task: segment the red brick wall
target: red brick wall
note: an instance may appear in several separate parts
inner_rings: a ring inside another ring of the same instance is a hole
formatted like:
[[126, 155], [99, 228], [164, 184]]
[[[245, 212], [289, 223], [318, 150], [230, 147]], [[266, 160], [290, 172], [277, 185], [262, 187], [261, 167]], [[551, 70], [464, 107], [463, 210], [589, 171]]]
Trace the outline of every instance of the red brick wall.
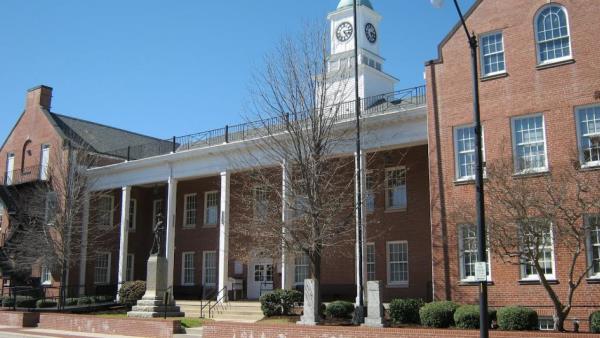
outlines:
[[[568, 166], [577, 153], [577, 140], [574, 108], [581, 105], [600, 104], [593, 94], [600, 89], [600, 70], [598, 64], [600, 45], [597, 36], [600, 26], [595, 14], [600, 10], [600, 2], [593, 0], [565, 0], [560, 3], [568, 10], [574, 63], [538, 70], [533, 23], [536, 12], [549, 1], [543, 0], [522, 1], [518, 0], [493, 1], [484, 0], [467, 20], [468, 27], [478, 34], [501, 29], [504, 35], [507, 76], [480, 82], [482, 122], [484, 126], [487, 164], [511, 154], [511, 134], [510, 117], [538, 113], [544, 113], [549, 167]], [[472, 119], [472, 89], [469, 48], [463, 30], [458, 30], [441, 49], [441, 61], [430, 64], [427, 68], [431, 195], [434, 286], [436, 299], [452, 299], [462, 302], [476, 302], [477, 287], [460, 285], [457, 245], [457, 230], [451, 216], [462, 200], [474, 204], [474, 186], [455, 184], [453, 127], [470, 123]], [[519, 266], [503, 264], [497, 256], [491, 262], [493, 284], [489, 289], [491, 306], [518, 304], [532, 306], [545, 316], [551, 314], [550, 302], [544, 290], [538, 285], [527, 286], [519, 285]], [[585, 322], [591, 310], [600, 307], [600, 286], [584, 282], [576, 296], [576, 306], [571, 317]], [[561, 253], [560, 243], [556, 243], [555, 255], [559, 285], [555, 286], [560, 295], [564, 295], [567, 285], [566, 271], [568, 263]], [[590, 179], [597, 179], [594, 173], [590, 173]]]
[[29, 312], [22, 312], [2, 311], [0, 314], [0, 325], [15, 327], [35, 327], [39, 321], [39, 313]]

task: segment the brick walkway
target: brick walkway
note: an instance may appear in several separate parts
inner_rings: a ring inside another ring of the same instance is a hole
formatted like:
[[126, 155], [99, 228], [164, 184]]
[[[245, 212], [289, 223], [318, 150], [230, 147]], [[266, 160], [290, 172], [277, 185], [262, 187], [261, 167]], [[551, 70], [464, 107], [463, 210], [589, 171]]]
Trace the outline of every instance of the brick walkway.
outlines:
[[73, 332], [62, 331], [56, 330], [52, 330], [29, 328], [21, 328], [4, 326], [0, 326], [0, 337], [21, 338], [39, 338], [43, 337], [48, 338], [100, 338], [104, 337], [119, 338], [135, 338], [128, 336], [123, 336], [100, 334], [87, 333]]

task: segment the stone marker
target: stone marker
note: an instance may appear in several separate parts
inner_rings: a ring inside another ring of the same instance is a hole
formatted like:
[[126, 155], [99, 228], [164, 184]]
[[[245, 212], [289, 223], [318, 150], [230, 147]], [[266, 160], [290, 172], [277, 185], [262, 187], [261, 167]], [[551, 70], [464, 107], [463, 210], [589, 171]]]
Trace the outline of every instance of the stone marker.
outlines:
[[367, 281], [367, 297], [368, 305], [367, 310], [368, 314], [365, 320], [364, 326], [375, 327], [384, 327], [383, 315], [384, 317], [383, 305], [381, 301], [381, 281]]
[[319, 307], [320, 306], [318, 296], [318, 286], [315, 279], [305, 279], [304, 284], [304, 305], [303, 314], [300, 319], [297, 323], [299, 325], [307, 325], [312, 326], [316, 325], [320, 322]]

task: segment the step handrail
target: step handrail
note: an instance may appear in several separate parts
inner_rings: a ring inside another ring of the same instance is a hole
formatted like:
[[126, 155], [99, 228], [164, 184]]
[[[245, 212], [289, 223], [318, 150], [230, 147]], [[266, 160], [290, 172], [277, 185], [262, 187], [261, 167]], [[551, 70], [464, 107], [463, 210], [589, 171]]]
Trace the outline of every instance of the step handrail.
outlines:
[[[218, 290], [214, 290], [214, 291], [210, 293], [208, 297], [204, 297], [200, 300], [200, 318], [204, 318], [204, 309], [207, 307], [209, 307], [213, 297], [217, 297], [219, 291]], [[204, 303], [204, 299], [203, 298], [207, 298], [207, 303]], [[210, 315], [209, 313], [209, 317], [210, 319]]]
[[217, 294], [219, 295], [220, 293], [220, 297], [218, 296], [214, 304], [209, 306], [208, 310], [209, 314], [209, 318], [213, 318], [213, 314], [212, 312], [215, 308], [215, 307], [220, 305], [222, 309], [223, 307], [223, 303], [227, 302], [228, 304], [228, 297], [227, 286], [225, 286], [220, 290], [219, 290]]

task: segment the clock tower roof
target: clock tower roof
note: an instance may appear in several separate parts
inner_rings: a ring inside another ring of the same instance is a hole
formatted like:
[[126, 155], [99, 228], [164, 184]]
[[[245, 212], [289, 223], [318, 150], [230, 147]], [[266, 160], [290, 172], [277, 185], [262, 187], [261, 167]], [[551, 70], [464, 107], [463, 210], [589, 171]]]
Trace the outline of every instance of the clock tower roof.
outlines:
[[[340, 0], [339, 5], [338, 3], [337, 9], [341, 9], [346, 7], [350, 7], [353, 6], [353, 1], [355, 0]], [[372, 10], [374, 9], [370, 1], [371, 0], [357, 0], [357, 5], [362, 5], [367, 7], [371, 9]]]

